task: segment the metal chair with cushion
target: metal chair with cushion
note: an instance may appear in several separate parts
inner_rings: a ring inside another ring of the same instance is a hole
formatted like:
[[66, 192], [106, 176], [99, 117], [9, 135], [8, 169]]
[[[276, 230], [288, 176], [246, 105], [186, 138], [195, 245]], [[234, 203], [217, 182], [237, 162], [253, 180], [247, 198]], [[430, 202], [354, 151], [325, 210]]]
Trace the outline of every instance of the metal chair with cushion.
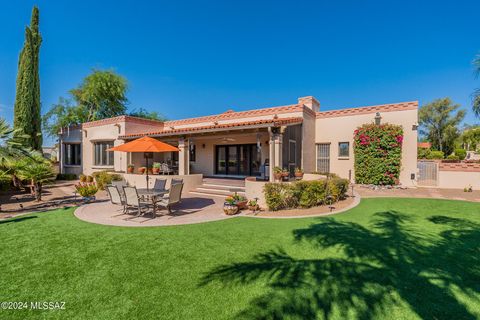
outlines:
[[143, 201], [139, 196], [136, 187], [125, 186], [123, 187], [126, 199], [125, 203], [127, 212], [130, 207], [136, 208], [137, 212], [136, 217], [140, 216], [146, 212], [142, 209], [147, 209], [152, 206], [152, 202]]
[[171, 185], [169, 193], [162, 198], [157, 202], [156, 203], [157, 206], [161, 206], [166, 208], [170, 214], [172, 213], [171, 208], [171, 206], [177, 203], [181, 203], [181, 195], [183, 187], [183, 183], [176, 183], [178, 184], [173, 184]]
[[111, 185], [115, 186], [117, 189], [123, 202], [125, 202], [125, 196], [124, 192], [123, 187], [128, 185], [128, 184], [125, 180], [121, 180], [119, 181], [112, 181]]

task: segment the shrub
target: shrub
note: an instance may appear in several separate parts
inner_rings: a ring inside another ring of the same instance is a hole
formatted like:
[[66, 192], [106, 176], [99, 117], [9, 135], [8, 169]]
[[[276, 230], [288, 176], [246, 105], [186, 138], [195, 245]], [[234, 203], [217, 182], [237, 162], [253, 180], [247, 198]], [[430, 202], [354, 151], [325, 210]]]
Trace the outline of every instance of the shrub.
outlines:
[[99, 172], [94, 172], [92, 175], [96, 182], [100, 190], [105, 190], [105, 187], [113, 181], [118, 181], [122, 180], [122, 176], [118, 174], [110, 173], [107, 171], [97, 171]]
[[435, 150], [430, 152], [427, 159], [444, 159], [444, 153], [441, 151], [437, 151]]
[[91, 197], [95, 195], [98, 191], [98, 188], [96, 184], [95, 183], [81, 182], [79, 184], [75, 185], [75, 187], [78, 193], [83, 197]]
[[460, 149], [455, 149], [454, 154], [459, 157], [459, 160], [464, 160], [466, 157], [467, 153], [465, 149], [462, 149], [458, 148]]
[[80, 182], [86, 182], [87, 178], [87, 176], [83, 174], [82, 174], [79, 176]]
[[57, 174], [56, 179], [57, 180], [75, 180], [77, 179], [77, 175], [75, 174], [67, 173], [63, 173], [65, 174]]
[[398, 184], [398, 180], [400, 172], [403, 137], [403, 131], [402, 127], [398, 125], [386, 124], [379, 125], [371, 124], [366, 124], [354, 130], [354, 149], [355, 159], [354, 163], [355, 173], [355, 182], [362, 184], [389, 185]]
[[447, 158], [445, 159], [459, 161], [460, 159], [458, 155], [450, 154], [452, 155], [447, 156]]
[[88, 175], [86, 178], [86, 182], [91, 183], [92, 183], [94, 179], [93, 178], [91, 175]]
[[420, 159], [429, 159], [430, 153], [431, 153], [431, 149], [427, 148], [417, 148], [417, 158]]
[[347, 179], [335, 178], [333, 179], [325, 180], [299, 181], [292, 183], [267, 183], [264, 188], [265, 199], [269, 210], [274, 211], [301, 207], [306, 208], [331, 203], [345, 198], [349, 183]]

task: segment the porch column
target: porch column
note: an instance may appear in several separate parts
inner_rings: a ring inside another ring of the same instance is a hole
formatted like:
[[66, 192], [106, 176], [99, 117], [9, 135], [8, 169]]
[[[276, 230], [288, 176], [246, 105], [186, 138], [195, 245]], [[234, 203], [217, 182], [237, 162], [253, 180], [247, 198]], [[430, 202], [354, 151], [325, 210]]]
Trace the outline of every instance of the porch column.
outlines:
[[283, 168], [283, 163], [282, 159], [283, 151], [282, 147], [283, 139], [283, 134], [281, 133], [277, 133], [275, 136], [275, 166], [278, 167]]
[[188, 151], [188, 146], [186, 146], [186, 142], [184, 138], [183, 137], [179, 139], [178, 149], [179, 147], [178, 166], [178, 174], [181, 175], [186, 175], [187, 173], [186, 163]]
[[274, 133], [270, 131], [269, 134], [269, 180], [270, 182], [274, 182], [273, 168], [274, 168], [275, 164], [275, 137]]
[[59, 158], [60, 164], [59, 173], [62, 174], [64, 173], [64, 158], [65, 148], [62, 137], [61, 139], [60, 137], [59, 142]]

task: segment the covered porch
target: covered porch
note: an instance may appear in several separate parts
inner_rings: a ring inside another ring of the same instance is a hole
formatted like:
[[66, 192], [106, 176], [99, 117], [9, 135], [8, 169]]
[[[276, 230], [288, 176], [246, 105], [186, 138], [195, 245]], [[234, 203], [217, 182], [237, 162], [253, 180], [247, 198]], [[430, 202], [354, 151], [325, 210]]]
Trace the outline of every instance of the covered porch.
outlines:
[[[234, 122], [226, 124], [206, 126], [176, 128], [172, 127], [159, 132], [135, 134], [121, 137], [125, 142], [147, 135], [178, 148], [180, 152], [154, 153], [152, 158], [147, 160], [151, 169], [153, 163], [166, 164], [172, 171], [168, 173], [180, 176], [198, 175], [202, 177], [215, 177], [243, 179], [247, 177], [255, 177], [261, 180], [273, 180], [273, 167], [279, 167], [287, 169], [293, 174], [295, 167], [302, 167], [302, 118], [285, 118], [283, 119], [268, 119], [245, 122]], [[147, 161], [142, 153], [127, 153], [127, 163], [134, 166], [134, 171], [131, 175], [139, 175], [138, 168], [147, 166]]]

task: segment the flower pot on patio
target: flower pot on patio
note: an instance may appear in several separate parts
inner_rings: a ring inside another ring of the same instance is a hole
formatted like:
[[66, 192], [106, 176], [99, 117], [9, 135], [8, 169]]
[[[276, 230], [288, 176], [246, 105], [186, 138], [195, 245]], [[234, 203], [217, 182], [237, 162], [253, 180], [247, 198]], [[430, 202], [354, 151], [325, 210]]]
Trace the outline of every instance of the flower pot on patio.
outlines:
[[297, 180], [301, 180], [303, 178], [304, 174], [303, 172], [295, 172], [295, 177]]
[[259, 210], [259, 208], [258, 204], [256, 205], [249, 205], [248, 208], [250, 211], [255, 212]]
[[237, 201], [236, 204], [239, 210], [242, 210], [247, 208], [247, 200], [243, 200], [245, 201]]
[[141, 167], [139, 168], [138, 169], [138, 173], [140, 174], [144, 174], [146, 171], [146, 167]]
[[238, 213], [239, 209], [237, 205], [226, 202], [224, 205], [223, 210], [226, 215], [234, 215]]
[[277, 181], [282, 179], [282, 173], [274, 173], [273, 175], [275, 180], [277, 180]]
[[133, 165], [129, 165], [127, 168], [127, 173], [132, 174], [134, 173], [134, 167]]
[[160, 172], [160, 168], [154, 168], [153, 167], [152, 172], [154, 175], [158, 175]]

